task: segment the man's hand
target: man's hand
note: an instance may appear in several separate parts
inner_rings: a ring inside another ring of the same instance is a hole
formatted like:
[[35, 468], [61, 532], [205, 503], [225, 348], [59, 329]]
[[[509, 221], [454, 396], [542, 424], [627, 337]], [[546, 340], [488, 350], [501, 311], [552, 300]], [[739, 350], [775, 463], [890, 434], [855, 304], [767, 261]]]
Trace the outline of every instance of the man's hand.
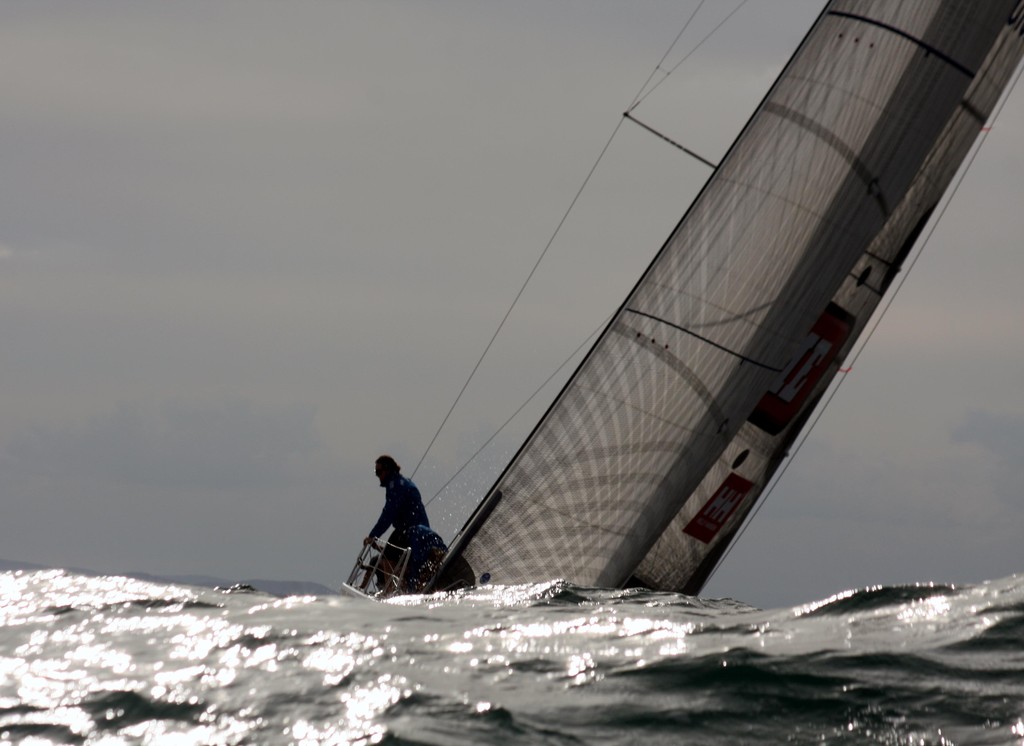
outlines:
[[371, 536], [366, 536], [363, 541], [363, 545], [364, 547], [375, 542], [375, 537]]

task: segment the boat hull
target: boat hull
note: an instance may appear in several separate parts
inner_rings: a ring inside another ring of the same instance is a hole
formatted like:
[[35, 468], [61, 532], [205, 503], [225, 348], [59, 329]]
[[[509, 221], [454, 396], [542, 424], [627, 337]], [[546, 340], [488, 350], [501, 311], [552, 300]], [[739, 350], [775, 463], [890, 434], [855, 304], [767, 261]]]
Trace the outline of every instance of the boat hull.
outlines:
[[369, 600], [375, 600], [374, 596], [368, 594], [346, 583], [341, 585], [339, 590], [339, 594], [346, 597], [359, 598]]

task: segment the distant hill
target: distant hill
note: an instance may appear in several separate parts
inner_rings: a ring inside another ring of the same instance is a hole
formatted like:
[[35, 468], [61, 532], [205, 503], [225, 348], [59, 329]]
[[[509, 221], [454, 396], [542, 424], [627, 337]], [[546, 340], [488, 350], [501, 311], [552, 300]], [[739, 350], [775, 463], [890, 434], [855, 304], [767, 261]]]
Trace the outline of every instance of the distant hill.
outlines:
[[11, 561], [0, 559], [0, 572], [27, 571], [35, 571], [53, 569], [64, 569], [72, 573], [89, 576], [116, 575], [152, 582], [182, 584], [202, 587], [227, 589], [236, 586], [250, 586], [256, 590], [280, 597], [295, 595], [337, 595], [337, 591], [321, 584], [305, 581], [282, 581], [259, 579], [229, 580], [212, 576], [200, 575], [155, 575], [144, 573], [102, 573], [82, 568], [57, 568], [53, 566]]

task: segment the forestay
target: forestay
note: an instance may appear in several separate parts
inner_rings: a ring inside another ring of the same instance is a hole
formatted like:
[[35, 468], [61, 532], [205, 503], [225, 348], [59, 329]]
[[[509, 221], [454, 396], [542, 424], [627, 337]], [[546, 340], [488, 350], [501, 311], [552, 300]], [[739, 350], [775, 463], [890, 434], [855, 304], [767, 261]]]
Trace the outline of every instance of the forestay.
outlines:
[[583, 585], [620, 586], [632, 580], [654, 588], [697, 592], [876, 306], [991, 111], [1021, 57], [1024, 2], [957, 0], [846, 0], [829, 4], [736, 142], [563, 391], [454, 542], [449, 556], [466, 558], [477, 576], [509, 584], [558, 577]]

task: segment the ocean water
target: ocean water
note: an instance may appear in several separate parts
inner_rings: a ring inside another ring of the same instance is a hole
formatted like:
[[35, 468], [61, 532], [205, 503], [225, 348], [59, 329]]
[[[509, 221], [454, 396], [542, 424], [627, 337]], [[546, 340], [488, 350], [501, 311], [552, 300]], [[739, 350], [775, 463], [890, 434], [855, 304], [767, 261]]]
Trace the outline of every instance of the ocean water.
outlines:
[[380, 602], [339, 597], [275, 597], [255, 592], [231, 592], [47, 571], [0, 573], [0, 744], [739, 744], [743, 743], [1024, 744], [1024, 576], [961, 587], [930, 585], [865, 589], [792, 609], [758, 610], [736, 602], [648, 592], [593, 590], [556, 582]]

